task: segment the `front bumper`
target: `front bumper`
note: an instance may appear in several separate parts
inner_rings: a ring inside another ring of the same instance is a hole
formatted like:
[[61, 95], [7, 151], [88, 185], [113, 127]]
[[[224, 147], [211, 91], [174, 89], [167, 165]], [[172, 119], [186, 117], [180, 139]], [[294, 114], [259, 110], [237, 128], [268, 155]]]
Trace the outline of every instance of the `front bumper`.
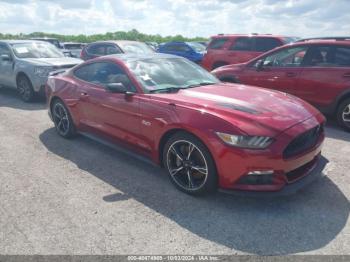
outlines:
[[[255, 191], [265, 191], [274, 192], [282, 190], [285, 187], [298, 182], [300, 180], [304, 180], [315, 168], [318, 164], [324, 139], [324, 132], [320, 135], [317, 141], [313, 146], [302, 152], [286, 159], [283, 156], [283, 151], [292, 140], [297, 136], [314, 127], [324, 122], [324, 117], [320, 114], [290, 128], [285, 131], [276, 137], [276, 141], [266, 150], [256, 150], [240, 149], [217, 143], [214, 148], [215, 151], [213, 155], [217, 166], [217, 170], [219, 174], [219, 185], [221, 189], [228, 190]], [[265, 176], [269, 179], [253, 181], [252, 176], [247, 174], [258, 171], [263, 172], [274, 172], [269, 176]]]
[[323, 176], [323, 170], [328, 162], [328, 160], [322, 156], [318, 156], [314, 166], [309, 171], [303, 178], [298, 180], [294, 183], [288, 184], [279, 191], [275, 192], [267, 191], [250, 191], [234, 190], [220, 189], [219, 191], [223, 193], [240, 196], [257, 197], [269, 197], [286, 196], [294, 194], [319, 178]]

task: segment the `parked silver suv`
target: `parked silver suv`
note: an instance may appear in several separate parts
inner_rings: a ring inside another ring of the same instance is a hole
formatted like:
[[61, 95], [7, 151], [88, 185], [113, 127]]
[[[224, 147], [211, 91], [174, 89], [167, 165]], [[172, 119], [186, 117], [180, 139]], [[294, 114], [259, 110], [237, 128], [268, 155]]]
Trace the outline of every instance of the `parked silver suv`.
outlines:
[[47, 78], [50, 72], [61, 69], [70, 68], [82, 62], [82, 60], [76, 58], [66, 57], [53, 45], [46, 42], [30, 40], [0, 40], [0, 85], [15, 88], [17, 88], [22, 99], [27, 102], [31, 101], [39, 93], [44, 91]]

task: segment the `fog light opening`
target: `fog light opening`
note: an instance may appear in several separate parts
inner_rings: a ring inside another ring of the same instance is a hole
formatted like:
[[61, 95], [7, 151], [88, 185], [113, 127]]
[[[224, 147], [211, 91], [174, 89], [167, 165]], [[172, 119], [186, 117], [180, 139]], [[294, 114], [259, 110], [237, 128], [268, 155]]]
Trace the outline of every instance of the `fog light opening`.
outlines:
[[274, 170], [254, 170], [256, 171], [252, 171], [247, 174], [249, 175], [270, 175], [274, 174]]

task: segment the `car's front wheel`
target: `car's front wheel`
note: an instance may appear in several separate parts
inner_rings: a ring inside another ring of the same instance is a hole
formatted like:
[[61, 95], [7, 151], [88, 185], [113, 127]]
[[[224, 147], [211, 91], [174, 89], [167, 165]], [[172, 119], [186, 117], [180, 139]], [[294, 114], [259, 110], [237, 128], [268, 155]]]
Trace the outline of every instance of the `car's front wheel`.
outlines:
[[32, 102], [35, 96], [35, 92], [34, 92], [32, 84], [28, 77], [24, 75], [22, 75], [18, 77], [17, 82], [17, 88], [20, 96], [22, 100], [26, 102]]
[[170, 179], [177, 188], [186, 193], [193, 195], [199, 195], [214, 192], [217, 188], [217, 173], [214, 161], [208, 149], [199, 139], [192, 135], [184, 132], [179, 132], [172, 136], [167, 142], [163, 151], [163, 163], [168, 172]]
[[55, 100], [51, 108], [51, 112], [53, 121], [55, 125], [56, 130], [59, 135], [65, 138], [70, 138], [76, 135], [76, 130], [70, 114], [67, 108], [61, 100], [57, 99]]
[[337, 112], [337, 117], [338, 123], [348, 131], [350, 131], [350, 98], [346, 99], [339, 105]]

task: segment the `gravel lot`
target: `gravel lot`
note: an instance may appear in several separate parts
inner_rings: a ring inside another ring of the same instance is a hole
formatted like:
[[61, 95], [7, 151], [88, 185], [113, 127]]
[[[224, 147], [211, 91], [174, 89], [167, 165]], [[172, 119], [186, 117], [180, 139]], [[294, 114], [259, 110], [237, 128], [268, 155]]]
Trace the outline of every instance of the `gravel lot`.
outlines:
[[329, 162], [324, 172], [324, 176], [293, 196], [274, 198], [250, 198], [219, 194], [203, 198], [194, 198], [181, 193], [174, 188], [162, 170], [121, 151], [115, 150], [86, 138], [82, 137], [69, 141], [59, 137], [55, 132], [47, 114], [44, 103], [24, 104], [11, 90], [0, 90], [0, 254], [246, 254], [350, 254], [350, 221], [349, 217], [350, 179], [350, 133], [345, 133], [333, 124], [327, 126], [327, 137], [323, 153]]

